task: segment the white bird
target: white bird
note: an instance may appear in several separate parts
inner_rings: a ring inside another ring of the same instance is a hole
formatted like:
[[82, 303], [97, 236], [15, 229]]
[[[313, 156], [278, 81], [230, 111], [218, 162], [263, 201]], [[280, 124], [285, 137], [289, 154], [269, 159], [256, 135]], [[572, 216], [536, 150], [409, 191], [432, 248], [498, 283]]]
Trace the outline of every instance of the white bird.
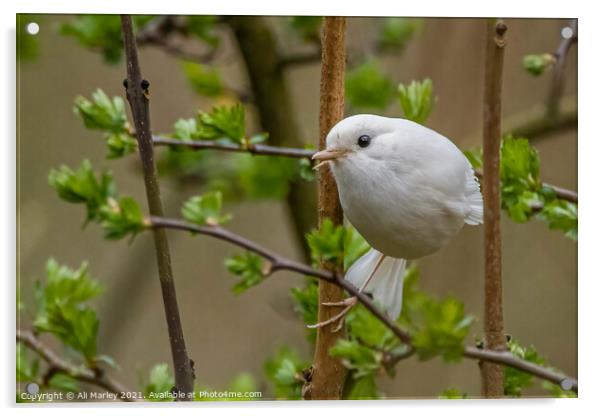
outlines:
[[[373, 299], [383, 307], [391, 319], [396, 320], [401, 312], [403, 285], [406, 262], [435, 253], [451, 239], [466, 224], [474, 225], [481, 224], [483, 219], [483, 202], [478, 180], [467, 158], [449, 139], [430, 129], [408, 120], [370, 115], [355, 115], [342, 120], [331, 129], [326, 139], [326, 149], [313, 155], [313, 159], [329, 165], [336, 181], [341, 204], [348, 220], [368, 242], [372, 248], [349, 268], [344, 278], [361, 290], [372, 294]], [[324, 303], [329, 306], [346, 306], [341, 312], [332, 318], [312, 326], [316, 328], [341, 320], [335, 331], [342, 327], [342, 319], [358, 299], [351, 297], [340, 302]]]

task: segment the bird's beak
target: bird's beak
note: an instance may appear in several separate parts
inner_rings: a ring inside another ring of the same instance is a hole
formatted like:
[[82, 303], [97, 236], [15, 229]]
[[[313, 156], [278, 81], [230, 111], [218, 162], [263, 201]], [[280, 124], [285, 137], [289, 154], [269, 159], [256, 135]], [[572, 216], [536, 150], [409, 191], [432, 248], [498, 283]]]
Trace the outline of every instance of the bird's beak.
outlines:
[[338, 149], [325, 149], [327, 150], [323, 150], [316, 153], [312, 156], [312, 160], [316, 160], [321, 162], [333, 160], [337, 159], [343, 156], [347, 153], [347, 151]]

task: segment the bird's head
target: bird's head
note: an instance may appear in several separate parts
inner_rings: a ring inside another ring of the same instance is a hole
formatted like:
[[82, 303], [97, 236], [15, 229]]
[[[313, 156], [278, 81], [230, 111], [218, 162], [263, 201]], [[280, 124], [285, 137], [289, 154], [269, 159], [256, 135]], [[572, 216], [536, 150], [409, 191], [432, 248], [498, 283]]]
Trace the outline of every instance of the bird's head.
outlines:
[[361, 165], [365, 163], [372, 163], [385, 160], [391, 157], [391, 153], [400, 144], [400, 122], [408, 122], [403, 120], [365, 114], [345, 118], [335, 125], [328, 134], [326, 140], [326, 149], [318, 152], [313, 155], [312, 159], [322, 163], [332, 162], [332, 168], [343, 165]]

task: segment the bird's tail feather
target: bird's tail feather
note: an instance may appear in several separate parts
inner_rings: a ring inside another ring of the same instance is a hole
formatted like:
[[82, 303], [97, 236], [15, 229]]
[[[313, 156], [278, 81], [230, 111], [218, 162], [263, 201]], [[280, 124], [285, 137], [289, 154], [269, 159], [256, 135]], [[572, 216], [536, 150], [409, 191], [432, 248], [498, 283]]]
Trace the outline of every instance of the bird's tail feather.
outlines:
[[[406, 260], [397, 258], [385, 257], [367, 286], [364, 291], [371, 294], [374, 300], [380, 304], [384, 308], [391, 319], [396, 320], [399, 316], [402, 306], [403, 284], [406, 265]], [[367, 253], [354, 262], [345, 275], [345, 279], [358, 288], [360, 288], [373, 271], [380, 259], [381, 253], [374, 249], [370, 249]]]

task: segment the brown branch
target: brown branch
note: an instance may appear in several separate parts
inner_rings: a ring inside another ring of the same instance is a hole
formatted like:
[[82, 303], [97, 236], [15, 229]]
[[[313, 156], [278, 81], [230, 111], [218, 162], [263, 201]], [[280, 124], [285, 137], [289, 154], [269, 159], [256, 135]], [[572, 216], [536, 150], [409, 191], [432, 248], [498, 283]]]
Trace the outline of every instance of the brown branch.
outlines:
[[[256, 155], [262, 155], [295, 158], [305, 158], [310, 160], [317, 150], [265, 145], [259, 144], [252, 144], [246, 147], [240, 145], [223, 143], [212, 140], [198, 140], [188, 141], [153, 135], [153, 144], [156, 146], [175, 146], [186, 147], [197, 150], [216, 150], [230, 152], [250, 153]], [[574, 203], [578, 203], [578, 192], [544, 182], [542, 185], [550, 188], [554, 190], [558, 198]], [[479, 179], [483, 178], [481, 170], [475, 170], [475, 174]]]
[[[483, 179], [484, 214], [485, 276], [485, 313], [484, 320], [485, 342], [488, 349], [501, 350], [506, 348], [506, 340], [503, 328], [503, 318], [501, 250], [500, 211], [500, 154], [501, 132], [501, 100], [502, 80], [506, 25], [501, 21], [487, 21], [485, 80], [484, 117], [483, 150], [484, 172]], [[481, 364], [482, 386], [482, 394], [486, 397], [502, 397], [504, 392], [504, 375], [502, 366], [485, 362]]]
[[[143, 171], [148, 204], [151, 215], [163, 216], [163, 208], [157, 178], [150, 122], [148, 92], [148, 81], [143, 82], [138, 59], [136, 43], [134, 36], [131, 17], [126, 15], [121, 17], [124, 46], [127, 68], [126, 94], [132, 112]], [[156, 255], [165, 314], [168, 330], [175, 376], [175, 382], [177, 391], [185, 394], [187, 400], [191, 399], [194, 386], [194, 376], [191, 362], [186, 349], [177, 300], [176, 291], [172, 273], [169, 245], [164, 230], [156, 228], [153, 233]]]
[[[575, 191], [560, 187], [542, 181], [542, 186], [547, 187], [551, 189], [555, 192], [558, 199], [566, 200], [566, 201], [578, 204], [578, 193]], [[483, 173], [480, 169], [475, 169], [474, 173], [479, 180], [483, 180]], [[531, 208], [538, 209], [542, 209], [538, 205]]]
[[569, 27], [572, 31], [572, 35], [567, 38], [563, 38], [559, 45], [557, 50], [554, 55], [555, 59], [553, 70], [552, 82], [550, 90], [550, 94], [548, 100], [547, 117], [550, 119], [554, 119], [558, 116], [560, 100], [564, 90], [564, 72], [567, 55], [572, 45], [577, 42], [577, 20], [573, 19]]
[[140, 401], [136, 398], [126, 397], [127, 395], [120, 394], [132, 391], [106, 375], [105, 371], [98, 369], [94, 370], [83, 366], [74, 365], [55, 354], [49, 347], [44, 344], [30, 331], [16, 330], [16, 341], [21, 343], [41, 357], [48, 365], [48, 369], [46, 378], [50, 379], [50, 374], [62, 373], [72, 378], [101, 388], [112, 393], [116, 394], [119, 399], [123, 401]]
[[[177, 219], [151, 217], [150, 223], [153, 228], [164, 228], [185, 231], [210, 236], [232, 244], [259, 255], [268, 261], [270, 267], [266, 268], [265, 277], [279, 270], [287, 270], [307, 276], [311, 276], [340, 287], [353, 296], [389, 329], [402, 343], [407, 344], [413, 351], [411, 335], [403, 330], [380, 309], [373, 302], [365, 293], [359, 291], [354, 285], [343, 279], [340, 275], [327, 270], [313, 268], [307, 265], [284, 257], [252, 241], [219, 226], [200, 226]], [[578, 387], [577, 380], [556, 372], [551, 369], [531, 363], [514, 356], [507, 351], [497, 351], [469, 346], [465, 346], [463, 357], [500, 364], [517, 369], [563, 386], [576, 392]], [[400, 359], [404, 358], [403, 353]]]
[[221, 143], [214, 140], [203, 140], [185, 141], [157, 136], [153, 136], [153, 144], [156, 146], [176, 146], [187, 147], [198, 150], [207, 149], [211, 149], [229, 152], [236, 152], [249, 153], [257, 155], [265, 155], [286, 157], [293, 158], [304, 158], [311, 159], [316, 150], [263, 145], [261, 144], [251, 144], [245, 147], [235, 144], [231, 144]]
[[[319, 126], [320, 130], [319, 149], [326, 149], [326, 137], [331, 128], [344, 117], [344, 89], [346, 50], [346, 19], [342, 17], [324, 17], [321, 44], [322, 55], [320, 89], [320, 109]], [[347, 374], [345, 366], [338, 358], [331, 356], [330, 351], [339, 340], [346, 337], [345, 330], [333, 331], [336, 323], [318, 328], [314, 354], [312, 379], [304, 388], [304, 397], [308, 399], [341, 399]], [[343, 212], [339, 200], [338, 190], [334, 177], [329, 169], [323, 169], [319, 172], [318, 183], [318, 224], [320, 228], [326, 219], [337, 225], [343, 224]], [[324, 305], [322, 304], [341, 301], [344, 295], [340, 286], [320, 280], [318, 290], [318, 322], [326, 321], [340, 312], [339, 308]], [[331, 262], [320, 262], [320, 267], [337, 273], [341, 273], [344, 265]]]

